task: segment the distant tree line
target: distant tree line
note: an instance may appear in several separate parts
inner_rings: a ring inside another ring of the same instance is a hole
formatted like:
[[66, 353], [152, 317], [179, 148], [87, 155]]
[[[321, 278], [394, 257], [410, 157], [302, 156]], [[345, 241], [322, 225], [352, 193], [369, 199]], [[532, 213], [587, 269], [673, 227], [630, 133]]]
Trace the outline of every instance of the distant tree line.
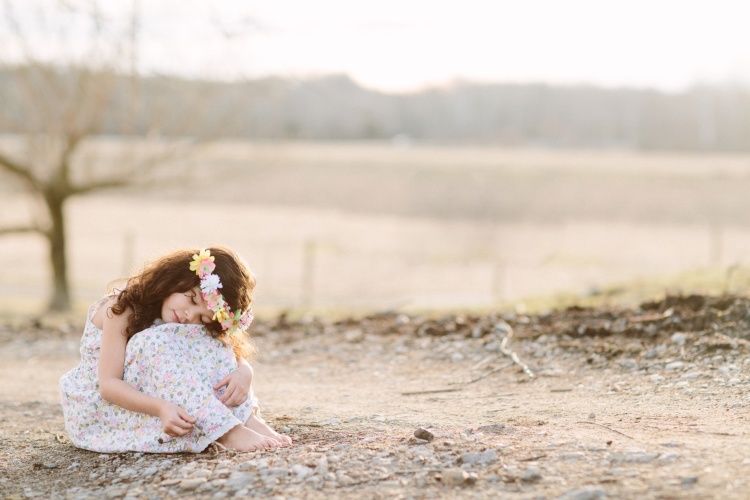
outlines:
[[[514, 146], [589, 148], [620, 148], [641, 150], [712, 151], [741, 152], [750, 150], [750, 89], [737, 86], [698, 86], [676, 93], [630, 88], [608, 89], [591, 86], [560, 86], [541, 84], [481, 84], [460, 82], [448, 87], [401, 94], [388, 94], [363, 88], [346, 76], [336, 75], [308, 80], [269, 78], [239, 82], [196, 81], [163, 76], [152, 76], [138, 80], [141, 103], [138, 110], [127, 107], [133, 83], [124, 76], [119, 83], [120, 90], [98, 105], [107, 107], [100, 129], [103, 133], [122, 134], [122, 116], [130, 116], [134, 135], [173, 137], [198, 128], [209, 134], [240, 138], [330, 140], [392, 139], [418, 142], [463, 143]], [[28, 82], [12, 76], [17, 73], [6, 67], [0, 71], [0, 98], [5, 109], [4, 118], [0, 123], [0, 133], [19, 133], [30, 130], [21, 106], [15, 107]], [[185, 101], [196, 103], [200, 111], [185, 108]]]

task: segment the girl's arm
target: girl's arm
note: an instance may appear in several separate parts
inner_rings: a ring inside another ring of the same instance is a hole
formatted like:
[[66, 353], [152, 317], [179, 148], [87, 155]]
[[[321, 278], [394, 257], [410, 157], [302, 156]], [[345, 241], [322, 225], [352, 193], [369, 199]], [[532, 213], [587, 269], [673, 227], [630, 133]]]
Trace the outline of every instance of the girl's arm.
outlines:
[[162, 399], [145, 394], [137, 390], [123, 380], [127, 340], [125, 331], [131, 311], [127, 311], [120, 315], [116, 315], [106, 310], [103, 319], [103, 331], [98, 370], [98, 377], [100, 392], [103, 399], [129, 410], [158, 417], [161, 419], [163, 429], [166, 434], [173, 436], [184, 435], [192, 429], [192, 425], [196, 420], [175, 404]]

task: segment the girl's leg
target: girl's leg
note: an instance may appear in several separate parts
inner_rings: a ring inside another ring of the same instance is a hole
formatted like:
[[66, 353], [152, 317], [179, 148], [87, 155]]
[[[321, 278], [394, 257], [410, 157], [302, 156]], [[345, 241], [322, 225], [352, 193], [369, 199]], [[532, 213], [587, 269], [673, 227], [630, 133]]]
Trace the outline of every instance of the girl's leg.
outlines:
[[229, 448], [242, 451], [254, 451], [271, 447], [274, 443], [270, 439], [243, 427], [247, 412], [239, 418], [217, 398], [213, 387], [220, 378], [215, 371], [223, 366], [218, 362], [225, 349], [223, 345], [213, 341], [202, 329], [194, 331], [191, 325], [166, 324], [148, 329], [135, 335], [128, 343], [123, 379], [142, 392], [172, 402], [197, 419], [193, 430], [184, 436], [164, 439], [160, 421], [156, 418], [149, 433], [143, 433], [146, 442], [159, 441], [163, 449], [148, 451], [201, 451], [214, 440]]
[[124, 380], [139, 390], [175, 403], [198, 420], [193, 431], [184, 437], [172, 439], [168, 441], [189, 441], [188, 451], [201, 451], [213, 440], [226, 447], [237, 451], [250, 452], [281, 446], [286, 440], [279, 440], [265, 423], [246, 428], [242, 423], [248, 413], [244, 410], [240, 419], [218, 399], [213, 387], [230, 367], [230, 361], [236, 364], [231, 349], [212, 339], [202, 329], [194, 331], [189, 325], [177, 325], [167, 324], [138, 333], [129, 341]]
[[289, 436], [278, 433], [267, 425], [264, 420], [257, 415], [254, 411], [243, 426], [261, 435], [270, 438], [274, 443], [275, 441], [277, 447], [284, 447], [292, 445], [292, 440]]

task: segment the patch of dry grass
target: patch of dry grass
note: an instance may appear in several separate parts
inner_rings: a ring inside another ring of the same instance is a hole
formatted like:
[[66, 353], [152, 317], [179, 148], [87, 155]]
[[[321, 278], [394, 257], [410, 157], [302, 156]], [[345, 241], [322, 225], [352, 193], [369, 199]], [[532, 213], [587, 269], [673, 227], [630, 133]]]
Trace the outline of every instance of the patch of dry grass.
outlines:
[[[722, 273], [731, 266], [743, 266], [750, 251], [750, 180], [748, 155], [681, 155], [614, 152], [542, 151], [430, 146], [399, 148], [386, 143], [225, 143], [212, 145], [166, 167], [150, 190], [112, 192], [74, 200], [68, 205], [70, 272], [76, 304], [80, 310], [105, 291], [107, 282], [133, 272], [142, 262], [177, 247], [228, 244], [242, 253], [259, 278], [257, 310], [275, 314], [282, 310], [358, 311], [406, 308], [411, 310], [513, 307], [522, 302], [529, 308], [603, 300], [629, 300], [628, 295], [647, 296], [672, 288], [689, 289], [714, 283], [720, 289]], [[0, 239], [0, 258], [6, 271], [0, 284], [0, 314], [39, 310], [46, 298], [49, 274], [45, 244], [33, 235]], [[0, 222], [25, 216], [29, 205], [11, 191], [0, 198]], [[107, 149], [93, 169], [117, 169], [126, 156], [115, 141], [92, 146]], [[747, 281], [732, 284], [734, 292]]]

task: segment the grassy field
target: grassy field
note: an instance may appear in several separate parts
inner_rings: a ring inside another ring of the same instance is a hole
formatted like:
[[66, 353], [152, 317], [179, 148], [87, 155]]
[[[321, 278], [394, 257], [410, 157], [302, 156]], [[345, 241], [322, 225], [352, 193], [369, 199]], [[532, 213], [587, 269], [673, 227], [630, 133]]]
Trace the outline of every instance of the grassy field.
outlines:
[[[387, 143], [276, 143], [254, 144], [223, 143], [212, 146], [167, 167], [148, 190], [113, 191], [73, 200], [68, 207], [71, 279], [79, 308], [101, 295], [110, 280], [130, 273], [145, 260], [180, 246], [231, 245], [243, 254], [259, 278], [257, 309], [306, 308], [342, 310], [394, 308], [487, 308], [565, 300], [596, 296], [623, 285], [652, 293], [662, 287], [727, 287], [741, 291], [747, 283], [745, 267], [750, 247], [750, 155], [697, 156], [614, 152], [538, 151], [438, 146], [397, 147]], [[40, 309], [47, 293], [46, 247], [33, 235], [0, 238], [0, 260], [5, 268], [0, 284], [0, 312]], [[21, 219], [33, 209], [7, 177], [0, 177], [0, 222]], [[91, 172], [125, 166], [116, 146], [109, 144], [89, 152]]]

